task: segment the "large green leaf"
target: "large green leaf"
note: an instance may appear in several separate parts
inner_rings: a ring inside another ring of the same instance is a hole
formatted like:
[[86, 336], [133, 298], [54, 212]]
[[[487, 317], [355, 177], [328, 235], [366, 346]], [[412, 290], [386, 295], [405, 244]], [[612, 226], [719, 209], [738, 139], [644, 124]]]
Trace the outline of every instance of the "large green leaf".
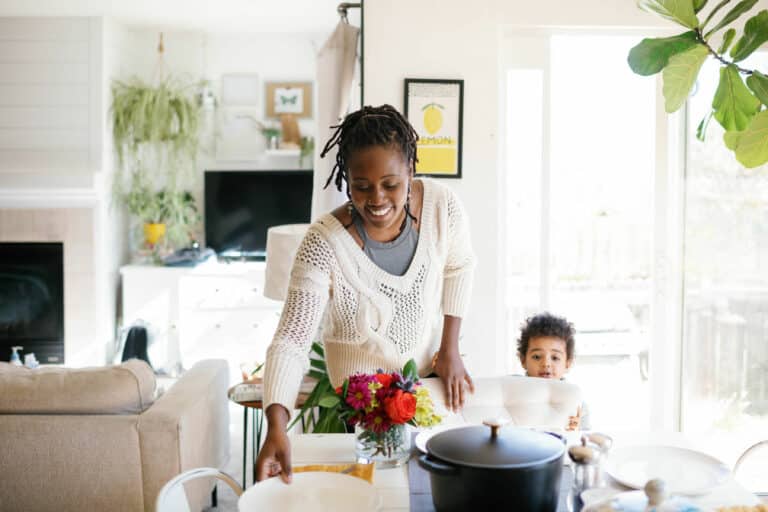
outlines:
[[740, 131], [745, 129], [760, 107], [760, 102], [749, 90], [743, 82], [735, 65], [721, 67], [720, 74], [720, 80], [712, 104], [715, 119], [728, 131]]
[[668, 113], [674, 112], [680, 108], [687, 98], [701, 68], [708, 55], [708, 49], [702, 45], [698, 45], [682, 53], [672, 56], [663, 71], [663, 93], [665, 100], [665, 108]]
[[768, 10], [764, 10], [748, 20], [744, 28], [744, 33], [731, 50], [730, 54], [735, 62], [741, 61], [750, 55], [765, 42], [768, 41]]
[[407, 379], [414, 380], [418, 380], [418, 372], [416, 364], [414, 360], [410, 359], [404, 367], [403, 372], [403, 377]]
[[720, 47], [718, 49], [718, 53], [722, 55], [727, 51], [735, 36], [736, 32], [735, 28], [731, 28], [726, 31], [723, 37]]
[[628, 61], [629, 65], [633, 72], [640, 75], [647, 76], [655, 74], [662, 70], [668, 63], [670, 57], [674, 55], [685, 51], [698, 44], [696, 34], [693, 30], [676, 36], [661, 38], [646, 38], [630, 50]]
[[698, 27], [699, 22], [694, 12], [693, 0], [638, 0], [638, 6], [647, 11], [656, 13], [665, 18], [689, 28], [693, 29]]
[[748, 168], [753, 168], [768, 162], [768, 110], [756, 114], [747, 129], [743, 131], [729, 131], [724, 134], [724, 140], [727, 147], [734, 150], [737, 160], [743, 165]]
[[755, 70], [746, 80], [747, 86], [764, 105], [768, 105], [768, 77]]
[[706, 33], [705, 37], [730, 24], [743, 14], [751, 9], [757, 2], [757, 0], [742, 0], [725, 15], [722, 20]]

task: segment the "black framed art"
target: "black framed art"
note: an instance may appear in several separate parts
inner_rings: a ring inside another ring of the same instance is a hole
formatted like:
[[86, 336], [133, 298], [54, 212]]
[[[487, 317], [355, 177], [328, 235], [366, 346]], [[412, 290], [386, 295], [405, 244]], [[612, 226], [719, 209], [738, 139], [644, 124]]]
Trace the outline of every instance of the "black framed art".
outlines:
[[404, 86], [404, 114], [418, 134], [416, 175], [446, 178], [461, 178], [462, 162], [463, 89], [464, 80], [406, 78]]

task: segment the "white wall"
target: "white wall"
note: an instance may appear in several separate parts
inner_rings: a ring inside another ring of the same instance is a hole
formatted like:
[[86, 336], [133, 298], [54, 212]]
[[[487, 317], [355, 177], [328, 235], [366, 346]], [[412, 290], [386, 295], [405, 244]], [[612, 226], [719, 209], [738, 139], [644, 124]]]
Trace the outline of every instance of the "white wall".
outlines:
[[500, 130], [502, 119], [500, 48], [504, 30], [513, 27], [614, 27], [669, 26], [663, 21], [638, 9], [634, 2], [626, 0], [544, 0], [537, 2], [499, 0], [471, 3], [460, 0], [370, 0], [365, 3], [364, 18], [365, 103], [373, 105], [388, 103], [402, 110], [403, 78], [456, 78], [465, 80], [462, 180], [442, 180], [456, 190], [464, 202], [471, 221], [473, 244], [479, 259], [471, 310], [463, 325], [462, 352], [466, 352], [470, 371], [478, 375], [504, 372], [506, 344], [513, 343], [516, 333], [504, 333], [503, 310], [503, 274], [500, 262], [502, 247], [500, 221], [504, 203], [500, 159], [504, 137]]

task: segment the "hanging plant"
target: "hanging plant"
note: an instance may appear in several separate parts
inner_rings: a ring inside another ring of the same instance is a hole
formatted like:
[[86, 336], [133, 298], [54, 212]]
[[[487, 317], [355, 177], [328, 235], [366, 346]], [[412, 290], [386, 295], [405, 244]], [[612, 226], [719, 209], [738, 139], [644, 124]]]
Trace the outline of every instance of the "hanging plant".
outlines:
[[[196, 95], [200, 84], [185, 84], [173, 79], [162, 80], [157, 86], [149, 85], [136, 77], [128, 81], [113, 81], [112, 86], [112, 94], [113, 136], [118, 157], [118, 163], [121, 168], [133, 165], [140, 161], [145, 160], [168, 164], [179, 160], [193, 165], [197, 153], [200, 118], [200, 107]], [[167, 172], [176, 172], [175, 166]], [[126, 157], [130, 158], [133, 162], [127, 162]]]

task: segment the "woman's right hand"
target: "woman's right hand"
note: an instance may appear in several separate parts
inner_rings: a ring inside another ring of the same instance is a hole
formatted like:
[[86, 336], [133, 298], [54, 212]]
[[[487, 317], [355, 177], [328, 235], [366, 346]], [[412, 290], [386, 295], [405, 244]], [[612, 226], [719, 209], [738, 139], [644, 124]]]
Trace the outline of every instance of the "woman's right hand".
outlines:
[[291, 457], [290, 443], [286, 428], [289, 416], [285, 408], [277, 404], [272, 404], [267, 411], [268, 423], [267, 435], [256, 462], [256, 480], [259, 481], [279, 475], [285, 483], [290, 483], [292, 478]]

